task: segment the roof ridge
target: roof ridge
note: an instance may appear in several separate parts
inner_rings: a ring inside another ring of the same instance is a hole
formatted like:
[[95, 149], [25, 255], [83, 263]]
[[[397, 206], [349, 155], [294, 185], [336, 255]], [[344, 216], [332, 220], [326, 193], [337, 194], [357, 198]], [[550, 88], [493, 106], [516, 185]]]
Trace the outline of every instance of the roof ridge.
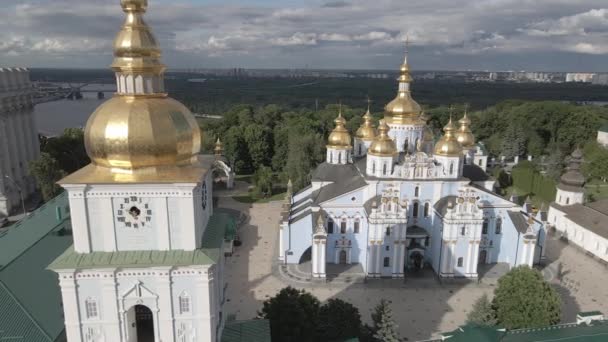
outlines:
[[10, 289], [1, 279], [0, 281], [0, 287], [4, 289], [9, 296], [11, 298], [12, 298], [17, 305], [30, 320], [39, 330], [50, 342], [54, 341], [50, 336], [33, 317], [26, 309], [23, 305], [10, 290]]

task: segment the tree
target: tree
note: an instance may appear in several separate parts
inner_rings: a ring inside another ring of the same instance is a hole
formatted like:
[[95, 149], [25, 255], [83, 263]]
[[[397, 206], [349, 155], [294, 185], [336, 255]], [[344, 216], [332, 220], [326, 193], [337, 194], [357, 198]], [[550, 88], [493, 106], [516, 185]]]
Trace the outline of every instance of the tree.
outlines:
[[543, 280], [541, 273], [526, 266], [520, 266], [515, 268], [499, 279], [498, 286], [495, 291], [492, 305], [496, 313], [496, 317], [499, 325], [508, 329], [530, 328], [535, 327], [542, 327], [556, 324], [560, 321], [561, 311], [561, 300], [558, 294], [552, 286]]
[[266, 166], [270, 165], [272, 154], [272, 131], [268, 128], [258, 124], [251, 124], [244, 127], [243, 134], [244, 141], [246, 142], [248, 153], [251, 160], [253, 169], [256, 170], [264, 165]]
[[85, 166], [91, 162], [86, 152], [84, 141], [84, 133], [82, 129], [78, 128], [69, 128], [64, 130], [63, 134], [57, 137], [49, 138], [43, 141], [41, 145], [41, 152], [47, 153], [51, 157], [58, 163], [59, 168], [67, 173], [71, 173]]
[[237, 174], [250, 174], [253, 170], [251, 160], [248, 151], [246, 142], [243, 138], [243, 128], [239, 126], [229, 128], [223, 140], [224, 146], [224, 151], [225, 155]]
[[584, 159], [583, 170], [587, 178], [593, 179], [597, 179], [605, 182], [608, 177], [608, 149], [601, 146], [596, 142], [594, 141], [589, 143], [585, 146], [584, 153]]
[[48, 201], [58, 195], [62, 190], [56, 183], [65, 176], [65, 172], [61, 169], [59, 164], [49, 153], [42, 152], [39, 159], [31, 161], [29, 167], [30, 172], [35, 179], [42, 193], [44, 201]]
[[483, 294], [473, 305], [473, 308], [469, 313], [467, 317], [467, 323], [471, 323], [473, 324], [480, 325], [495, 326], [497, 322], [494, 310], [488, 298], [487, 294]]
[[268, 197], [272, 195], [273, 185], [273, 174], [270, 168], [265, 166], [261, 166], [255, 173], [253, 177], [253, 182], [255, 187], [255, 191], [262, 197]]
[[310, 181], [311, 171], [317, 164], [323, 160], [324, 140], [319, 134], [307, 134], [305, 135], [291, 135], [289, 138], [289, 146], [286, 166], [285, 167], [286, 178], [292, 179], [294, 187], [294, 192], [307, 186]]
[[374, 330], [375, 332], [373, 337], [378, 341], [385, 342], [399, 342], [399, 336], [397, 331], [398, 325], [394, 321], [392, 315], [392, 311], [387, 300], [382, 299], [378, 305], [377, 305], [372, 314], [372, 320], [374, 324]]
[[526, 139], [522, 128], [517, 125], [512, 123], [507, 128], [503, 133], [502, 146], [502, 155], [508, 159], [523, 155], [525, 152], [525, 145]]
[[319, 324], [317, 340], [324, 341], [344, 341], [350, 338], [359, 336], [362, 326], [359, 311], [356, 307], [349, 303], [339, 299], [329, 299], [327, 303], [321, 306], [319, 313]]
[[308, 292], [290, 287], [286, 287], [280, 291], [277, 295], [267, 300], [263, 304], [263, 308], [259, 314], [264, 318], [270, 320], [271, 333], [272, 341], [299, 342], [307, 342], [315, 340], [315, 335], [319, 320], [318, 316], [320, 304], [318, 299]]

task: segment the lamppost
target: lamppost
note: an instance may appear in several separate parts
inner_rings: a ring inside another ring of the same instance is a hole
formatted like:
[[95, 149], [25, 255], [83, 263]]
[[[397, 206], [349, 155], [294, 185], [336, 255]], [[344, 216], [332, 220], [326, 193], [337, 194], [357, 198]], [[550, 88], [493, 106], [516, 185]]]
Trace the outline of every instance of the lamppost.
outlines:
[[20, 187], [16, 181], [9, 176], [5, 174], [5, 178], [11, 181], [13, 184], [17, 189], [19, 193], [21, 201], [23, 213], [24, 218], [25, 217], [27, 213], [26, 211], [25, 204], [21, 187]]

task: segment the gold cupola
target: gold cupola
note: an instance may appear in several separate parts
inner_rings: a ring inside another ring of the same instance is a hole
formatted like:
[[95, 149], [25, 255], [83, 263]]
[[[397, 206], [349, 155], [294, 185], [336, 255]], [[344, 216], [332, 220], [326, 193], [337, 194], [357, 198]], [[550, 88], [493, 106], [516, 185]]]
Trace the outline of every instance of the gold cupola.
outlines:
[[435, 147], [434, 154], [439, 156], [454, 157], [461, 156], [463, 151], [462, 147], [458, 141], [455, 134], [455, 128], [452, 122], [452, 118], [451, 115], [449, 121], [444, 128], [445, 133], [441, 138], [436, 144]]
[[367, 151], [368, 155], [384, 157], [392, 157], [397, 155], [398, 151], [394, 141], [389, 137], [388, 132], [390, 129], [387, 123], [383, 120], [381, 120], [378, 129], [378, 134], [375, 138]]
[[143, 19], [148, 4], [147, 0], [121, 0], [121, 6], [126, 15], [126, 19], [114, 42], [114, 60], [112, 67], [116, 74], [117, 92], [115, 96], [98, 107], [88, 120], [85, 130], [85, 146], [93, 165], [110, 169], [112, 173], [124, 173], [131, 174], [143, 172], [149, 175], [154, 174], [153, 170], [188, 165], [200, 151], [202, 137], [197, 121], [189, 110], [179, 102], [168, 97], [164, 91], [163, 78], [165, 67], [160, 61], [161, 51], [150, 29]]
[[471, 121], [468, 117], [466, 109], [463, 118], [458, 121], [459, 125], [456, 135], [458, 141], [464, 149], [470, 150], [475, 147], [475, 138], [470, 128]]
[[219, 135], [215, 144], [214, 151], [215, 156], [219, 157], [223, 155], [224, 149], [223, 150], [223, 145], [219, 137]]
[[368, 107], [367, 112], [364, 114], [363, 119], [364, 120], [362, 124], [357, 131], [355, 136], [359, 139], [365, 141], [373, 141], [376, 136], [376, 130], [373, 125], [373, 118], [371, 114], [369, 104]]
[[334, 121], [335, 127], [330, 134], [328, 138], [327, 148], [338, 149], [349, 149], [352, 147], [350, 134], [345, 126], [346, 122], [342, 115], [342, 111], [340, 106], [339, 115]]
[[385, 107], [385, 120], [390, 123], [399, 124], [421, 124], [422, 122], [420, 115], [422, 111], [421, 106], [411, 97], [410, 87], [413, 80], [410, 73], [410, 69], [408, 61], [408, 54], [406, 50], [405, 58], [403, 63], [400, 68], [400, 75], [398, 79], [399, 85], [398, 93], [395, 99], [388, 103]]

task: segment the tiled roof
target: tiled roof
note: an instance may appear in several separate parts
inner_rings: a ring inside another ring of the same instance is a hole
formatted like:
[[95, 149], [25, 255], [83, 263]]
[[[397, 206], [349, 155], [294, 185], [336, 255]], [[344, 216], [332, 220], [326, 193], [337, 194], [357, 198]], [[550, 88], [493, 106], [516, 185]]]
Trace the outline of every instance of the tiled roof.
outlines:
[[60, 292], [56, 275], [44, 268], [73, 242], [71, 235], [64, 233], [71, 228], [67, 208], [67, 196], [63, 193], [35, 211], [23, 220], [9, 228], [7, 232], [0, 237], [0, 294], [0, 340], [14, 338], [18, 341], [39, 342], [55, 341], [63, 336], [64, 326]]
[[575, 223], [598, 235], [608, 239], [608, 227], [605, 222], [608, 222], [608, 214], [604, 213], [607, 211], [608, 204], [608, 200], [602, 200], [585, 205], [577, 204], [566, 206], [562, 206], [552, 202], [551, 206], [560, 211], [566, 214], [566, 217]]
[[227, 322], [224, 328], [221, 341], [224, 342], [271, 342], [270, 325], [268, 320], [249, 320], [247, 321], [239, 321], [228, 323]]

